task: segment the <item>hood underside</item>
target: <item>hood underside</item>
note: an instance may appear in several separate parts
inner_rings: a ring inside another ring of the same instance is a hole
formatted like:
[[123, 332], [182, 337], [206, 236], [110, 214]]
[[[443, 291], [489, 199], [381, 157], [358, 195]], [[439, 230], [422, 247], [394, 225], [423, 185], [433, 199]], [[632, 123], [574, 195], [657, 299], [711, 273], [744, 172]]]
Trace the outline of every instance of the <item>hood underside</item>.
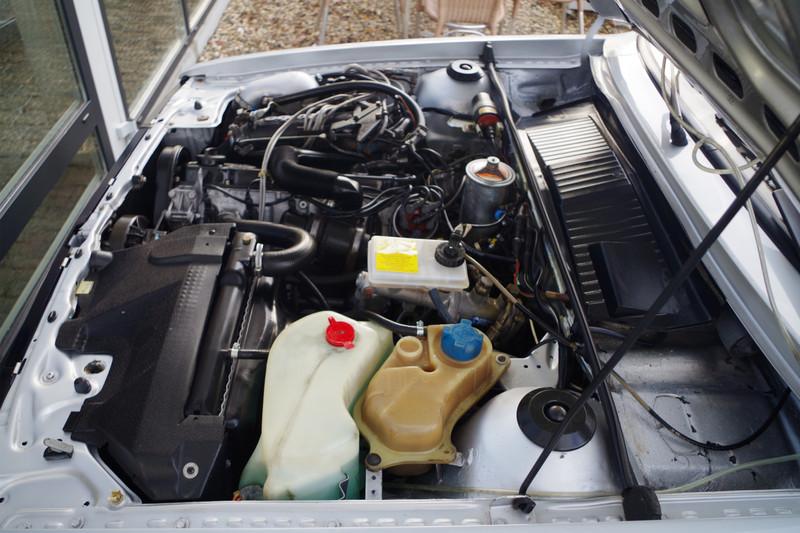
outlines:
[[[798, 64], [798, 29], [800, 25], [800, 3], [794, 1], [744, 0], [717, 1], [701, 0], [595, 0], [592, 4], [600, 14], [609, 17], [620, 17], [620, 9], [626, 18], [663, 50], [686, 76], [712, 100], [734, 131], [761, 157], [768, 153], [786, 129], [800, 113], [800, 68]], [[796, 197], [800, 194], [800, 151], [796, 145], [777, 166], [779, 176]]]

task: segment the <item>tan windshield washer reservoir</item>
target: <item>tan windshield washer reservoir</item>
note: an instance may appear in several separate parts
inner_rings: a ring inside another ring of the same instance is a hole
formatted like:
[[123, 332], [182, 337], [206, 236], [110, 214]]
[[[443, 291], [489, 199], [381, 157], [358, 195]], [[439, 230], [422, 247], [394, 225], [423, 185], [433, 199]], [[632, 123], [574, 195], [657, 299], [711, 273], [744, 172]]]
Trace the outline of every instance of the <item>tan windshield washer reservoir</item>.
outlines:
[[373, 377], [353, 412], [362, 435], [369, 441], [370, 451], [365, 461], [369, 469], [378, 470], [404, 465], [452, 463], [456, 456], [456, 450], [451, 440], [451, 432], [457, 420], [494, 385], [509, 365], [509, 358], [505, 353], [495, 352], [489, 339], [465, 321], [461, 324], [428, 326], [426, 338], [404, 337], [399, 340], [387, 360]]

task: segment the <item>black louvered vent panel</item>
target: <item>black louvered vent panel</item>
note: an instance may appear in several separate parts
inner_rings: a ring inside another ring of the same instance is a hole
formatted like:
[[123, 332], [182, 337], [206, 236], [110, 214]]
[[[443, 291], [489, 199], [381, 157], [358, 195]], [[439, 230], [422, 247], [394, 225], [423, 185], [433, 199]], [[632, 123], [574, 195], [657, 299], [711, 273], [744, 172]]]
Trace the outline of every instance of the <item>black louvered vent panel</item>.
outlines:
[[615, 154], [590, 116], [543, 124], [526, 130], [527, 135], [548, 169], [556, 188], [577, 274], [586, 302], [589, 314], [596, 318], [607, 317], [607, 311], [594, 266], [589, 255], [589, 245], [603, 241], [648, 243], [656, 252], [659, 261], [663, 266], [663, 258], [635, 190]]

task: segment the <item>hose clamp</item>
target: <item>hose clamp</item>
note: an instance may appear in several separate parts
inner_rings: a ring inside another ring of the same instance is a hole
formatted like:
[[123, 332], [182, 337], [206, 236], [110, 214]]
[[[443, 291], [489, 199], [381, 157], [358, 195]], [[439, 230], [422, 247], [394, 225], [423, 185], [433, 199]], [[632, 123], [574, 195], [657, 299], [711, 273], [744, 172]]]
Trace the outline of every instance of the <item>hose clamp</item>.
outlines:
[[263, 243], [257, 243], [255, 247], [254, 268], [254, 272], [256, 276], [259, 276], [261, 273], [263, 265]]

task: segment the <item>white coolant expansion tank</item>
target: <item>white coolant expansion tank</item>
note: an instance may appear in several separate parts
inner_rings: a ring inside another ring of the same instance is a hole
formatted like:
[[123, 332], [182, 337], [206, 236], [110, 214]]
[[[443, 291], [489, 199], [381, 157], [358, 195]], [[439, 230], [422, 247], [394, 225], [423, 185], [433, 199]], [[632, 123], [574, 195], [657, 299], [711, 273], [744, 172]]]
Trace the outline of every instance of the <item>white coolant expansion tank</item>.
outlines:
[[291, 324], [280, 333], [271, 347], [266, 369], [261, 438], [242, 475], [240, 486], [252, 496], [252, 486], [263, 486], [263, 497], [269, 499], [334, 499], [357, 496], [361, 479], [359, 457], [359, 431], [351, 415], [351, 410], [358, 396], [393, 347], [392, 336], [388, 330], [369, 322], [359, 322], [334, 312], [319, 312], [307, 316]]

